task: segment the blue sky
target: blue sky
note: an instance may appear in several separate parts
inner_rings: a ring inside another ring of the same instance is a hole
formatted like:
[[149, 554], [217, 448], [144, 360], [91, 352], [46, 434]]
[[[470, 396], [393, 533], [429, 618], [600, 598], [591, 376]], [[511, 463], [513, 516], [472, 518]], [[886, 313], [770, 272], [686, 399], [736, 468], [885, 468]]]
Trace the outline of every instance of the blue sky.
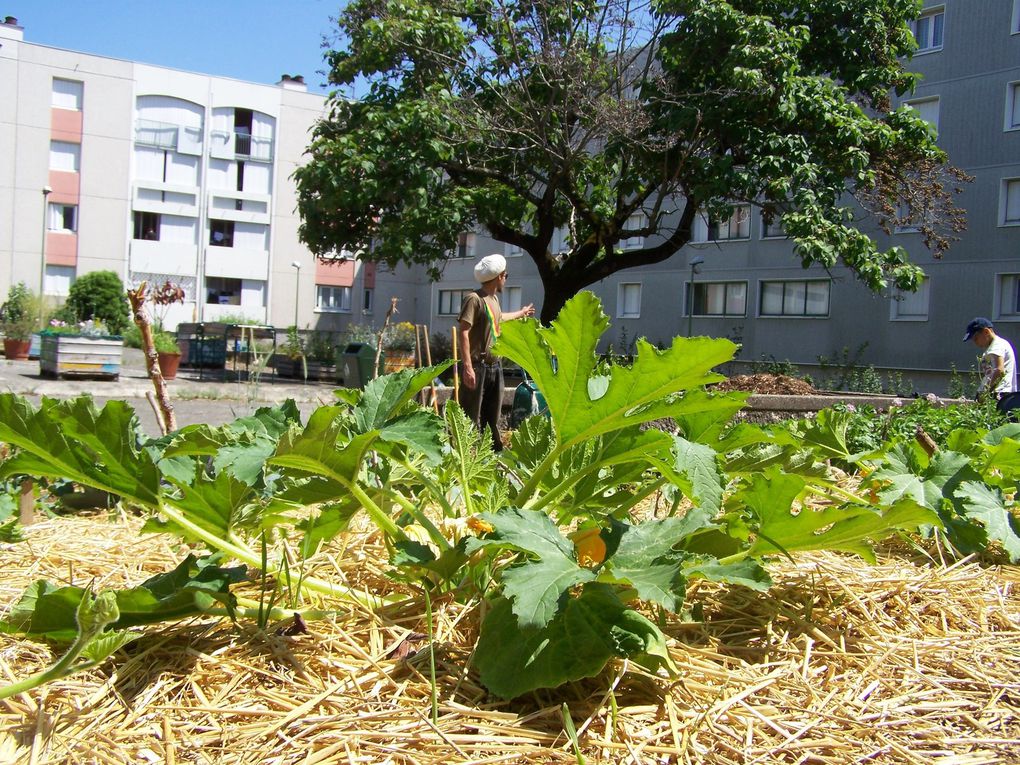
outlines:
[[0, 13], [17, 18], [26, 41], [89, 53], [267, 84], [278, 82], [282, 74], [303, 75], [310, 91], [325, 93], [321, 41], [337, 29], [329, 20], [337, 15], [344, 0], [167, 0], [158, 3], [151, 0], [7, 0]]

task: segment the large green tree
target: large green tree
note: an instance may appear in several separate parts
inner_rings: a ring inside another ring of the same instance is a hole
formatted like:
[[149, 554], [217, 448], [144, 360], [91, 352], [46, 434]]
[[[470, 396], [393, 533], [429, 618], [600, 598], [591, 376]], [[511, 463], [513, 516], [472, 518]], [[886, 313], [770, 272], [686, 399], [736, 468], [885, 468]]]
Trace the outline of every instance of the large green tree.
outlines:
[[[901, 64], [915, 47], [908, 23], [919, 13], [920, 0], [593, 0], [350, 0], [339, 18], [338, 47], [327, 54], [336, 91], [310, 145], [310, 162], [296, 171], [303, 241], [326, 260], [345, 250], [384, 264], [427, 264], [435, 277], [459, 233], [481, 225], [497, 239], [518, 246], [534, 259], [545, 290], [542, 319], [548, 322], [576, 291], [624, 269], [664, 261], [689, 241], [700, 210], [722, 217], [735, 202], [761, 206], [767, 219], [780, 219], [804, 264], [846, 265], [869, 287], [915, 288], [922, 275], [900, 247], [883, 250], [856, 226], [863, 215], [874, 214], [880, 227], [901, 223], [904, 214], [925, 232], [928, 244], [939, 255], [962, 220], [950, 197], [946, 160], [924, 122], [910, 108], [891, 109], [890, 93], [909, 93], [917, 78]], [[342, 97], [346, 85], [364, 91], [358, 100]], [[631, 237], [644, 237], [642, 248], [620, 247]]]

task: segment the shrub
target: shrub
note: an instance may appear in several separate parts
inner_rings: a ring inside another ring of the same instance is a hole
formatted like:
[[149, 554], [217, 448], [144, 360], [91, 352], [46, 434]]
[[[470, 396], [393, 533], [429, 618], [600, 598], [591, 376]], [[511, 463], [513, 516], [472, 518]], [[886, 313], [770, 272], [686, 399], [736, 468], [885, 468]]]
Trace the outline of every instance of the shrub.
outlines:
[[23, 281], [10, 287], [7, 299], [0, 308], [0, 329], [3, 333], [5, 338], [13, 340], [28, 340], [32, 333], [37, 328], [39, 303], [37, 298], [26, 286]]
[[82, 322], [88, 320], [101, 320], [112, 334], [121, 335], [129, 325], [129, 308], [124, 286], [120, 278], [112, 271], [94, 271], [86, 274], [77, 279], [70, 289], [66, 304], [69, 310], [73, 312], [75, 322]]
[[163, 330], [153, 330], [153, 340], [154, 348], [157, 353], [179, 354], [180, 350], [175, 333]]
[[336, 339], [333, 332], [316, 330], [311, 332], [307, 340], [306, 347], [306, 352], [309, 359], [327, 365], [335, 364], [336, 358]]
[[383, 340], [385, 350], [393, 350], [410, 351], [415, 349], [416, 343], [416, 332], [415, 325], [409, 322], [401, 322], [390, 326], [386, 331]]
[[141, 331], [136, 325], [132, 324], [126, 329], [122, 335], [124, 346], [127, 348], [141, 349], [142, 345], [141, 338]]

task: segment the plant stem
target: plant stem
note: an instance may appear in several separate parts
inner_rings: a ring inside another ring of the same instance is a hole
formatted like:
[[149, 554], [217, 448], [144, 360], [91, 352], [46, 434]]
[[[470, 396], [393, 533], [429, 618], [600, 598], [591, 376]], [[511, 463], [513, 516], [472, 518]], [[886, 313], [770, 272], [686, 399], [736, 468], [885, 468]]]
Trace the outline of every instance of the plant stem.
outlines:
[[429, 644], [429, 659], [430, 681], [431, 690], [430, 694], [431, 708], [431, 718], [433, 723], [438, 725], [438, 698], [436, 680], [435, 649], [434, 642], [433, 617], [431, 598], [427, 586], [423, 585], [422, 589], [424, 594], [425, 600], [427, 623], [427, 629]]
[[[227, 542], [187, 519], [183, 513], [164, 502], [159, 509], [161, 513], [196, 536], [212, 548], [226, 553], [250, 567], [261, 570], [261, 559], [254, 552], [245, 547]], [[375, 610], [388, 604], [388, 600], [359, 593], [349, 588], [343, 587], [312, 577], [306, 577], [302, 584], [303, 589], [355, 602], [371, 610]], [[371, 501], [366, 495], [365, 500]], [[400, 537], [405, 536], [400, 531]], [[279, 567], [273, 566], [274, 571]]]
[[387, 495], [417, 521], [429, 534], [429, 536], [435, 544], [443, 550], [452, 548], [449, 542], [427, 516], [425, 516], [413, 502], [396, 492], [391, 493], [387, 492]]

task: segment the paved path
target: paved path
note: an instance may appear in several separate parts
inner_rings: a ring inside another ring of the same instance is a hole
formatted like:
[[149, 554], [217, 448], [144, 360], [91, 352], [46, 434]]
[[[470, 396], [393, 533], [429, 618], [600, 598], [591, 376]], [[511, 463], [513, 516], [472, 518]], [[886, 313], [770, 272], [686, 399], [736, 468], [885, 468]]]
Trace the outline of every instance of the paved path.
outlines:
[[[207, 369], [201, 381], [196, 370], [181, 370], [177, 378], [168, 384], [179, 427], [197, 423], [222, 424], [250, 413], [259, 407], [291, 399], [296, 401], [304, 417], [320, 405], [334, 402], [333, 391], [338, 385], [331, 383], [303, 382], [265, 375], [259, 384], [224, 380], [222, 372], [215, 372], [213, 378]], [[91, 394], [100, 406], [110, 399], [125, 400], [134, 407], [145, 431], [153, 436], [159, 433], [154, 413], [145, 397], [153, 388], [146, 372], [142, 352], [136, 349], [125, 348], [120, 380], [90, 379], [53, 379], [42, 377], [38, 360], [12, 361], [0, 357], [0, 391], [20, 393], [37, 404], [41, 396], [67, 398], [86, 393]]]

